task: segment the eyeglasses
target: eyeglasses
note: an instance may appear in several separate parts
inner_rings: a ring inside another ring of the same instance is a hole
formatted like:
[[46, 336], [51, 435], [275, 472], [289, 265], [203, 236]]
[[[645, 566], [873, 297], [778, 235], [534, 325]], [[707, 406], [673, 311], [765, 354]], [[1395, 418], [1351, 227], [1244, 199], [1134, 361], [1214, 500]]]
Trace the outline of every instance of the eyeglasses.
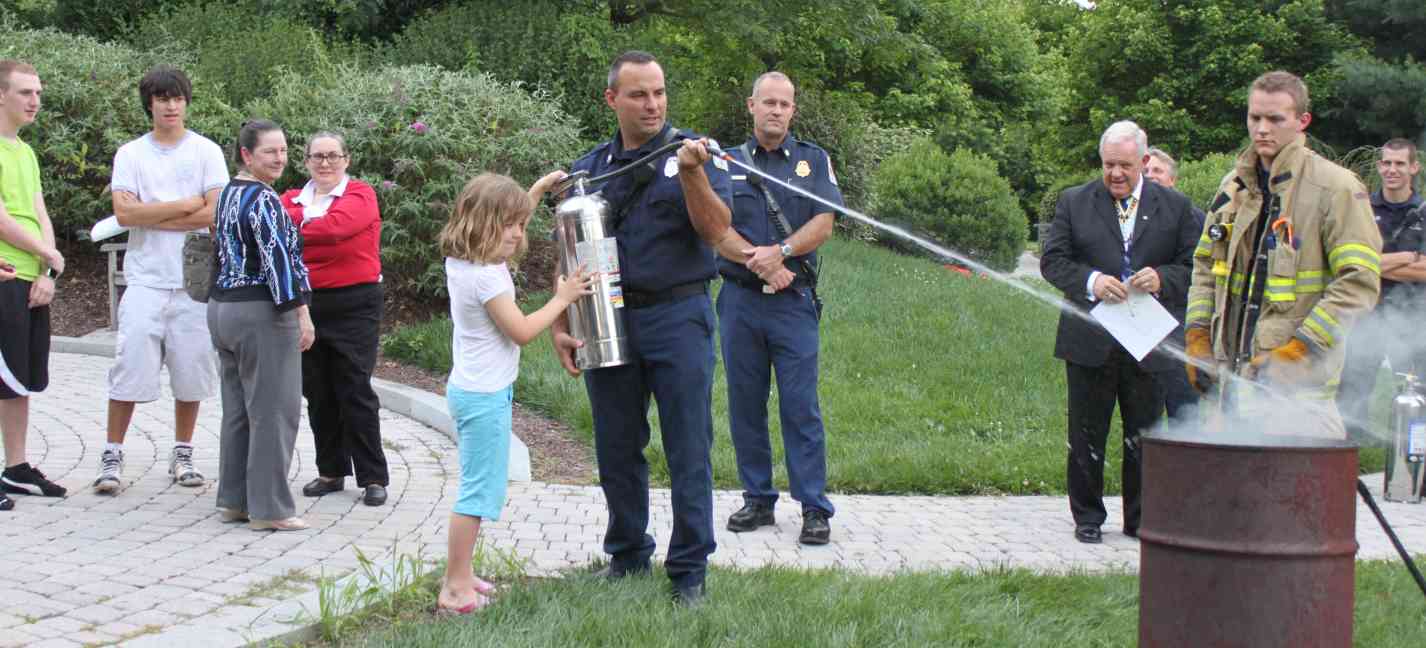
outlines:
[[341, 153], [332, 153], [328, 154], [310, 154], [305, 158], [309, 161], [314, 162], [319, 164], [324, 163], [330, 163], [334, 164], [346, 158], [346, 155]]

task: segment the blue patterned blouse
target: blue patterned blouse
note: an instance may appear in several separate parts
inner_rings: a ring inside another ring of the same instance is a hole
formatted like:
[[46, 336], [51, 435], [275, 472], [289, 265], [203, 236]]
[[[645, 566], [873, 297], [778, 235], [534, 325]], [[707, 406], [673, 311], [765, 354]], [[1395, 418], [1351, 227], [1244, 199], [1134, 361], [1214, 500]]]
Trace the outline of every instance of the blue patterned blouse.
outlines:
[[278, 194], [268, 185], [254, 180], [234, 179], [221, 192], [215, 212], [216, 233], [215, 242], [218, 264], [211, 299], [226, 302], [271, 300], [279, 311], [286, 311], [308, 303], [311, 289], [307, 269], [302, 258], [302, 241], [300, 232], [282, 206]]

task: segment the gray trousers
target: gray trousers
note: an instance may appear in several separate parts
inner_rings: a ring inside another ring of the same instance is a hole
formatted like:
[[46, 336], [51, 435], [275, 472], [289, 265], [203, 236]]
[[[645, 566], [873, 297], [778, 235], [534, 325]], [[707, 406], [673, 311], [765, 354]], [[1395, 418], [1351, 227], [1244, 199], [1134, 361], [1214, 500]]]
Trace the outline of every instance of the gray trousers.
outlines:
[[209, 331], [219, 357], [223, 416], [220, 441], [217, 507], [246, 511], [253, 520], [278, 520], [295, 516], [295, 505], [287, 478], [297, 436], [301, 404], [301, 356], [298, 346], [300, 334], [296, 312], [278, 313], [270, 301], [232, 302], [209, 301], [207, 314]]

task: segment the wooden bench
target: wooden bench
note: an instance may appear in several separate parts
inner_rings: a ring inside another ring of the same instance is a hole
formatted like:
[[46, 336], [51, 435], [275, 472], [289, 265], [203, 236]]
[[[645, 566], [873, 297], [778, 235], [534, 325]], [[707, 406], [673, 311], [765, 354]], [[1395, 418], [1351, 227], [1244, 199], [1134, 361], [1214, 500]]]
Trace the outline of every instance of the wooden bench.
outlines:
[[101, 252], [107, 253], [108, 302], [109, 310], [109, 330], [116, 330], [117, 322], [118, 288], [127, 285], [123, 271], [121, 258], [127, 249], [127, 243], [106, 243], [99, 248]]

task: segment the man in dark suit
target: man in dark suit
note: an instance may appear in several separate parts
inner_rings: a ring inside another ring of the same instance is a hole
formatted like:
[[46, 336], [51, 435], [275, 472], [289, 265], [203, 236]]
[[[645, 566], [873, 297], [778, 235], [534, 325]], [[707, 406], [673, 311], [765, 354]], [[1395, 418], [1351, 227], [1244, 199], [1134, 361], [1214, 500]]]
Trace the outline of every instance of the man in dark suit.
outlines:
[[1151, 293], [1164, 304], [1183, 299], [1187, 291], [1193, 252], [1199, 236], [1187, 197], [1143, 179], [1148, 158], [1146, 134], [1134, 122], [1120, 121], [1106, 129], [1099, 143], [1103, 177], [1062, 193], [1041, 262], [1041, 274], [1064, 293], [1072, 311], [1061, 313], [1054, 355], [1066, 362], [1068, 393], [1068, 488], [1076, 540], [1099, 544], [1106, 513], [1103, 502], [1103, 474], [1108, 427], [1117, 400], [1124, 426], [1123, 481], [1125, 535], [1136, 536], [1140, 518], [1139, 434], [1160, 419], [1164, 404], [1152, 372], [1182, 370], [1179, 362], [1156, 351], [1139, 362], [1085, 313], [1099, 302], [1117, 303], [1126, 300], [1131, 290]]
[[[1168, 418], [1178, 421], [1194, 420], [1199, 393], [1190, 386], [1185, 371], [1172, 370], [1154, 373], [1162, 393]], [[1167, 188], [1176, 190], [1178, 164], [1168, 153], [1158, 147], [1149, 147], [1148, 152], [1149, 157], [1144, 175], [1150, 181]], [[1176, 301], [1163, 304], [1181, 324], [1170, 334], [1170, 339], [1179, 347], [1183, 347], [1185, 334], [1183, 324], [1186, 313], [1186, 294], [1181, 294]], [[1206, 214], [1196, 206], [1190, 205], [1195, 221], [1195, 230], [1202, 231]]]

